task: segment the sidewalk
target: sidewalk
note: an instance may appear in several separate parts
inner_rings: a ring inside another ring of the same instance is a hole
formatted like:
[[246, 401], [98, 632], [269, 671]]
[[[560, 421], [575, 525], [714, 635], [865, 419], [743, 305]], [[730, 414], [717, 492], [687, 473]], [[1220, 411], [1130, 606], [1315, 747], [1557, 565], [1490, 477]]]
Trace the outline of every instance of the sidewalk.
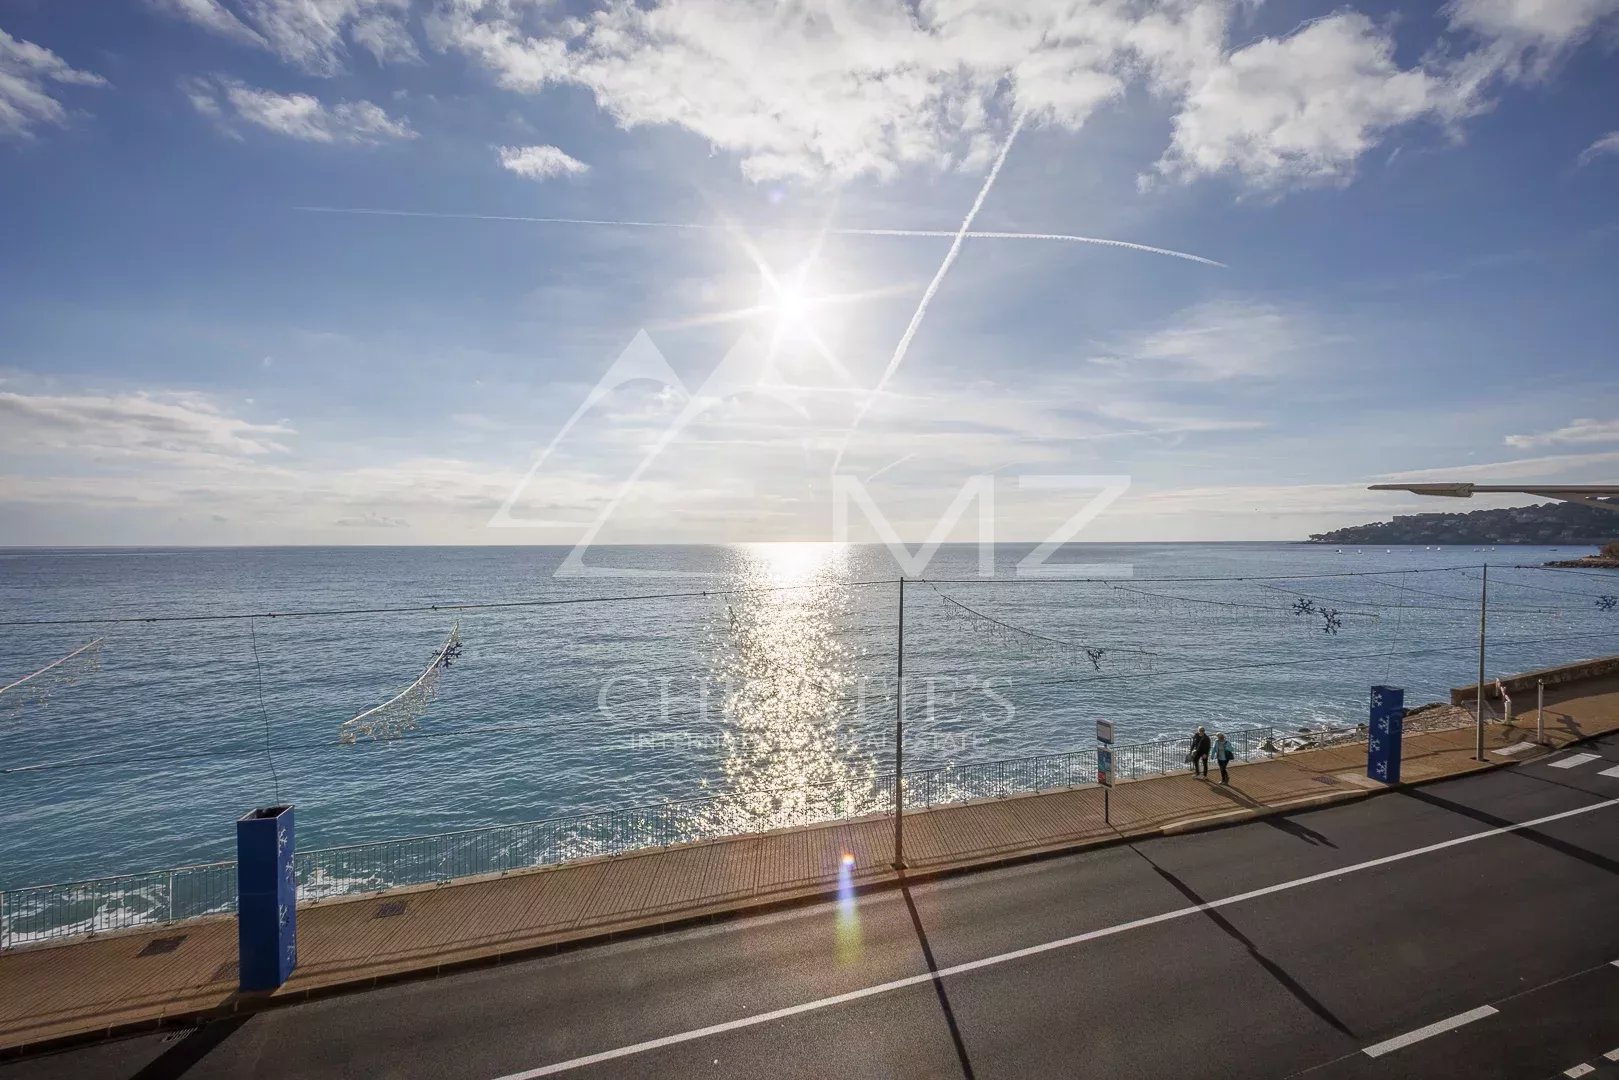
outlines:
[[[98, 1034], [194, 1022], [200, 1018], [469, 965], [502, 962], [567, 946], [830, 895], [846, 856], [853, 856], [852, 879], [860, 889], [892, 884], [892, 819], [883, 816], [721, 839], [445, 885], [413, 888], [299, 907], [300, 965], [289, 982], [273, 995], [241, 995], [236, 991], [235, 920], [221, 917], [0, 954], [0, 1053]], [[1238, 821], [1259, 815], [1358, 798], [1385, 789], [1366, 778], [1364, 743], [1236, 766], [1229, 789], [1182, 774], [1123, 783], [1111, 792], [1111, 826], [1102, 821], [1102, 789], [1087, 787], [908, 812], [904, 825], [910, 879], [1062, 851]], [[1619, 678], [1606, 678], [1548, 693], [1546, 735], [1553, 747], [1619, 728]], [[1474, 733], [1471, 728], [1406, 736], [1403, 781], [1420, 783], [1529, 759], [1544, 749], [1473, 761]], [[1496, 750], [1535, 737], [1533, 711], [1512, 725], [1487, 725], [1487, 748]]]

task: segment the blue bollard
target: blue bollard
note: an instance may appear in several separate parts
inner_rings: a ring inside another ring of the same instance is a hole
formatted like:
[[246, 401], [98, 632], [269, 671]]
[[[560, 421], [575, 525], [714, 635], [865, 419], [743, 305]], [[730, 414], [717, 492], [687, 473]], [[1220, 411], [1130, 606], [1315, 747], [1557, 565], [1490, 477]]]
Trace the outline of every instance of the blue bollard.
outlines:
[[296, 966], [296, 890], [294, 814], [292, 805], [256, 809], [237, 821], [239, 988], [244, 991], [267, 991], [281, 987]]
[[1372, 779], [1389, 784], [1399, 784], [1401, 775], [1404, 698], [1403, 688], [1387, 686], [1372, 686], [1370, 701], [1370, 723], [1368, 729], [1368, 754], [1367, 775]]

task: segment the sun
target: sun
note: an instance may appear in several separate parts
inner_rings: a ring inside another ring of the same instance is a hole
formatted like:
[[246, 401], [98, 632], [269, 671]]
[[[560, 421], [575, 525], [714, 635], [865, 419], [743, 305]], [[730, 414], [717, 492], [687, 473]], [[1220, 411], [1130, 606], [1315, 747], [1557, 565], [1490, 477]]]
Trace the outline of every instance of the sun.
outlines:
[[802, 285], [794, 283], [783, 286], [775, 296], [773, 305], [779, 321], [784, 324], [802, 324], [808, 317], [814, 302]]

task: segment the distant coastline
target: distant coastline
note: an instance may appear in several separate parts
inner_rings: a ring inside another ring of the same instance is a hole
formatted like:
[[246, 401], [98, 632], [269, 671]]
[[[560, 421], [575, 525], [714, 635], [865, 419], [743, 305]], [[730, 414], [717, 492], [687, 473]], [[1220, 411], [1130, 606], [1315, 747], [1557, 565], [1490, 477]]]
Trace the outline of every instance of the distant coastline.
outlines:
[[[1429, 513], [1395, 516], [1391, 521], [1371, 523], [1310, 535], [1310, 544], [1400, 545], [1522, 545], [1601, 548], [1619, 539], [1619, 500], [1608, 500], [1616, 509], [1609, 509], [1577, 503], [1556, 502], [1529, 506], [1458, 513]], [[1619, 566], [1619, 555], [1605, 551], [1600, 556], [1593, 552], [1591, 560], [1570, 561], [1572, 566], [1607, 565]]]

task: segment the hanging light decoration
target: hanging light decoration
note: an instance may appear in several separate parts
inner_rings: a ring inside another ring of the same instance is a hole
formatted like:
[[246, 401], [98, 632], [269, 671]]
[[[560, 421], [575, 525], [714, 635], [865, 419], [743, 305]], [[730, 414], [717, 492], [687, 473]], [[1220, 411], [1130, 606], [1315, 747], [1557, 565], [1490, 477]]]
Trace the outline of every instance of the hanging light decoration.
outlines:
[[49, 664], [0, 687], [0, 708], [11, 713], [27, 704], [39, 704], [44, 702], [56, 691], [72, 685], [84, 676], [100, 669], [100, 651], [105, 639], [97, 638], [80, 646]]
[[437, 687], [442, 674], [461, 656], [463, 647], [459, 635], [459, 620], [457, 620], [444, 644], [436, 651], [426, 669], [406, 688], [382, 704], [367, 710], [344, 722], [340, 727], [339, 742], [352, 745], [362, 738], [381, 740], [396, 739], [417, 728], [420, 720], [437, 694]]

